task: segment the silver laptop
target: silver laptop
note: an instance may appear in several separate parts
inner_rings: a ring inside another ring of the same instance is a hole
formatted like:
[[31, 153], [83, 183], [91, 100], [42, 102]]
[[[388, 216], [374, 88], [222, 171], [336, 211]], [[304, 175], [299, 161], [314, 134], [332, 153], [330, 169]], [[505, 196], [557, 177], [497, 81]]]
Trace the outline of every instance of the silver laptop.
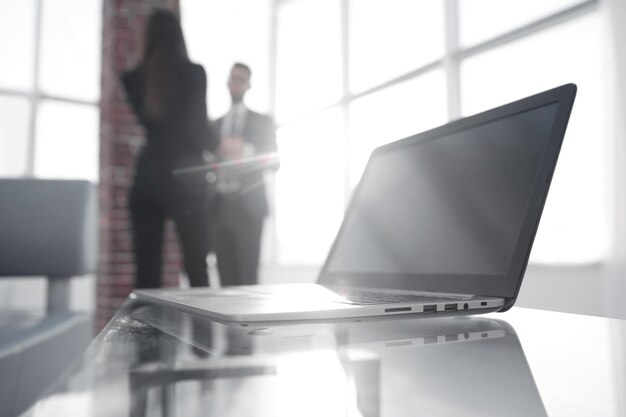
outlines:
[[390, 315], [439, 316], [483, 313], [508, 310], [514, 303], [520, 287], [576, 94], [576, 85], [567, 84], [378, 148], [372, 153], [316, 284], [282, 284], [182, 290], [176, 289], [134, 290], [133, 296], [141, 300], [163, 303], [220, 320], [246, 324], [317, 320], [353, 320]]

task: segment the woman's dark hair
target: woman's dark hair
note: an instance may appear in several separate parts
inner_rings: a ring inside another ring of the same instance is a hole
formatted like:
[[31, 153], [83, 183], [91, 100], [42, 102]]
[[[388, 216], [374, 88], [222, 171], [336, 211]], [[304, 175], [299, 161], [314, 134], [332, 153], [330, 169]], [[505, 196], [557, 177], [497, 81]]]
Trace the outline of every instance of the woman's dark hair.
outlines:
[[157, 117], [164, 116], [168, 111], [176, 106], [175, 100], [177, 68], [179, 63], [189, 61], [183, 34], [179, 19], [175, 14], [167, 10], [157, 9], [150, 15], [145, 32], [143, 59], [143, 66], [146, 71], [145, 103], [147, 112], [150, 116]]

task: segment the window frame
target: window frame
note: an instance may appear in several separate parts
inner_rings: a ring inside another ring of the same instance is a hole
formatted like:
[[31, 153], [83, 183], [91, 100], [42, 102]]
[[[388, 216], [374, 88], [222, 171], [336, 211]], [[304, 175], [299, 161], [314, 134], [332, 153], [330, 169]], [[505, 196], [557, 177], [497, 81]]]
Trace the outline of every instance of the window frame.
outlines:
[[100, 99], [94, 100], [86, 100], [73, 98], [57, 94], [47, 94], [42, 90], [40, 81], [41, 65], [42, 26], [43, 20], [43, 2], [53, 0], [34, 0], [34, 14], [33, 61], [31, 85], [30, 88], [24, 89], [0, 88], [0, 96], [25, 98], [28, 102], [29, 110], [29, 118], [27, 130], [26, 157], [25, 169], [19, 177], [31, 178], [35, 176], [35, 159], [37, 152], [37, 130], [38, 116], [40, 105], [43, 101], [62, 102], [97, 108], [100, 108]]
[[[434, 70], [443, 70], [445, 78], [448, 122], [461, 117], [461, 66], [464, 60], [495, 49], [598, 11], [600, 7], [600, 0], [589, 0], [569, 6], [561, 10], [525, 24], [476, 44], [464, 47], [460, 41], [459, 0], [444, 0], [444, 22], [445, 38], [444, 56], [401, 75], [357, 93], [351, 93], [349, 86], [350, 63], [349, 59], [350, 53], [349, 30], [351, 13], [350, 8], [350, 0], [340, 0], [340, 23], [342, 62], [342, 94], [340, 99], [303, 116], [307, 117], [338, 106], [343, 113], [345, 145], [347, 149], [347, 161], [343, 180], [344, 186], [344, 210], [348, 203], [351, 191], [350, 182], [350, 160], [352, 152], [349, 146], [349, 105], [355, 100], [415, 78]], [[271, 62], [272, 85], [270, 101], [272, 110], [275, 111], [277, 106], [275, 93], [277, 54], [277, 36], [278, 10], [284, 5], [294, 0], [274, 0], [272, 6], [272, 45], [270, 49], [272, 53]], [[279, 246], [274, 220], [272, 221], [271, 238], [273, 251], [267, 259], [271, 266], [278, 266], [276, 250]], [[277, 127], [287, 126], [295, 119], [281, 124]], [[312, 265], [300, 265], [306, 267]]]

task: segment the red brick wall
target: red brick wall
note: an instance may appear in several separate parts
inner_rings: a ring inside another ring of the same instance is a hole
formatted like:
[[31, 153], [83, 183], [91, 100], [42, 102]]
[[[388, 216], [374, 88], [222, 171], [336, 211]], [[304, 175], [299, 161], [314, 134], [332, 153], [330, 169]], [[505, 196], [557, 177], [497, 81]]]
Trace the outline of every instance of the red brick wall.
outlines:
[[[156, 7], [178, 10], [178, 0], [103, 0], [103, 9], [100, 136], [100, 251], [97, 287], [97, 323], [98, 330], [103, 328], [133, 288], [134, 278], [134, 262], [132, 252], [127, 196], [134, 172], [135, 157], [144, 140], [144, 134], [126, 102], [118, 77], [120, 72], [136, 64], [140, 55], [144, 24], [152, 9]], [[163, 284], [167, 286], [177, 286], [181, 259], [172, 223], [168, 223], [166, 229]]]

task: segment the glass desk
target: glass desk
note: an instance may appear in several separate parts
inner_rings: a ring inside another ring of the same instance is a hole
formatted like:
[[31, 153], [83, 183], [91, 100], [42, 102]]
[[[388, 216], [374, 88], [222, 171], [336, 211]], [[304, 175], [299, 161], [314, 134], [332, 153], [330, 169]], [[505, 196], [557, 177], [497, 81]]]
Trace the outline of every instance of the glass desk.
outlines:
[[128, 300], [80, 359], [24, 416], [317, 416], [568, 416], [626, 416], [626, 321], [518, 308], [502, 314], [455, 318], [401, 319], [393, 318], [347, 323], [315, 323], [258, 328], [224, 324], [165, 307]]

